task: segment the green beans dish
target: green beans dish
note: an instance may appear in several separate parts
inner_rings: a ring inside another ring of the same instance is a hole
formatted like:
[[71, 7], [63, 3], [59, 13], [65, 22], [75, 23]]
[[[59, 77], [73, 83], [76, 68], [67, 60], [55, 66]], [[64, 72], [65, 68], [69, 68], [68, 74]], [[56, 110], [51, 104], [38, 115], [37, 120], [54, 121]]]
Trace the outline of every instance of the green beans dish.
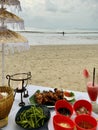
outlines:
[[17, 113], [15, 119], [16, 124], [20, 126], [25, 129], [33, 129], [31, 130], [35, 129], [34, 130], [38, 128], [42, 127], [46, 124], [47, 124], [50, 117], [50, 113], [49, 109], [45, 106], [35, 105], [27, 105], [29, 106], [24, 106], [21, 108], [20, 109]]

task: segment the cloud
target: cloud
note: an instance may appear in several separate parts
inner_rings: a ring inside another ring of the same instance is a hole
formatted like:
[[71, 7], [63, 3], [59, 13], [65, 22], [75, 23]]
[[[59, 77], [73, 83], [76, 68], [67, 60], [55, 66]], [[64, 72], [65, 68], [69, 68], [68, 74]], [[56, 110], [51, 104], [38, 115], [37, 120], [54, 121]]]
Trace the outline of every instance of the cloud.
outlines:
[[56, 13], [62, 12], [67, 13], [72, 10], [70, 9], [73, 9], [73, 5], [69, 2], [71, 0], [65, 0], [67, 1], [63, 0], [45, 0], [45, 3], [46, 11], [53, 13], [58, 12]]
[[55, 12], [57, 11], [57, 7], [55, 2], [54, 1], [54, 0], [53, 1], [49, 0], [46, 0], [45, 3], [45, 5], [46, 11]]
[[96, 24], [98, 27], [98, 0], [21, 0], [20, 3], [21, 1], [22, 8], [22, 12], [19, 13], [19, 17], [20, 15], [24, 20], [26, 24], [26, 26], [33, 26], [47, 28], [54, 28], [79, 27], [96, 27]]

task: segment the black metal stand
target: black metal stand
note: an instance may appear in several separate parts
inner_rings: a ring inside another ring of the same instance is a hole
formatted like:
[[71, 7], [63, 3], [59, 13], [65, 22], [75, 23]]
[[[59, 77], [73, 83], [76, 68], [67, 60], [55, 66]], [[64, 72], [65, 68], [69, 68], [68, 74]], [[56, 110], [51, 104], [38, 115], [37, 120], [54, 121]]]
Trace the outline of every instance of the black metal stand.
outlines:
[[[11, 84], [11, 80], [16, 81], [21, 81], [22, 83], [21, 89], [18, 88], [18, 87], [15, 89], [13, 90], [15, 91], [14, 96], [15, 98], [16, 93], [20, 93], [21, 95], [21, 103], [20, 101], [19, 106], [24, 106], [25, 104], [25, 102], [23, 102], [23, 97], [25, 98], [29, 96], [28, 92], [26, 88], [26, 87], [28, 84], [28, 80], [32, 79], [31, 78], [31, 72], [27, 72], [29, 73], [19, 73], [12, 75], [7, 75], [6, 77], [8, 80], [8, 85], [10, 88]], [[23, 78], [19, 78], [22, 77], [23, 76]], [[23, 95], [24, 92], [24, 96]], [[16, 79], [16, 77], [17, 77], [17, 78]], [[26, 83], [25, 84], [25, 82], [26, 82]]]

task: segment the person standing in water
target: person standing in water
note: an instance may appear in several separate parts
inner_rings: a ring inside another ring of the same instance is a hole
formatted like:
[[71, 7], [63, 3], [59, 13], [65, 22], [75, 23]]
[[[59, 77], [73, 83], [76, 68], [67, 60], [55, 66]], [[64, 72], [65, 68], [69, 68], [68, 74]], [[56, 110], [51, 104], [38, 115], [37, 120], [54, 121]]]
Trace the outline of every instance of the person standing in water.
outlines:
[[64, 33], [63, 31], [63, 35], [64, 37]]

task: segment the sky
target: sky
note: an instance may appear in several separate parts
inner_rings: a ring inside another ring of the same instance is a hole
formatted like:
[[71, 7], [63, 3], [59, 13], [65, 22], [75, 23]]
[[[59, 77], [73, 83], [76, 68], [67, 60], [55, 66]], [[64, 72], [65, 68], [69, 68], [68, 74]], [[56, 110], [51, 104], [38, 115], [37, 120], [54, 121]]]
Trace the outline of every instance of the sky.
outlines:
[[20, 0], [21, 4], [22, 10], [23, 11], [19, 12], [18, 16], [22, 17], [24, 19], [25, 27], [43, 29], [50, 29], [57, 30], [74, 29], [98, 29], [98, 0]]

